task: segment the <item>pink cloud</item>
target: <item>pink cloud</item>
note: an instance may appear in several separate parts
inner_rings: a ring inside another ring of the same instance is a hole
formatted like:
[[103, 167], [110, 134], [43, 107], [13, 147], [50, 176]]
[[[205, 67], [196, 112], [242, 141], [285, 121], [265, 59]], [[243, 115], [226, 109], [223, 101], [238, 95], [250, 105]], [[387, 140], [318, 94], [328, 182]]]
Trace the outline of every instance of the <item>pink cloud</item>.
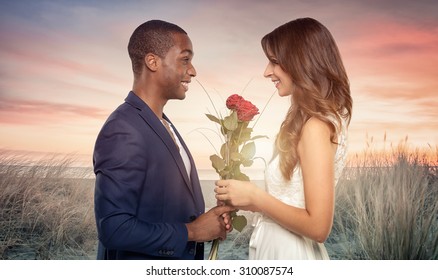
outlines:
[[[106, 32], [103, 36], [96, 36], [70, 28], [66, 28], [60, 32], [37, 25], [31, 25], [14, 22], [9, 29], [4, 28], [0, 34], [0, 56], [5, 72], [17, 73], [21, 76], [26, 75], [32, 75], [32, 77], [43, 77], [50, 76], [60, 79], [69, 80], [80, 77], [88, 81], [93, 80], [109, 84], [119, 84], [126, 83], [126, 77], [131, 78], [131, 74], [128, 67], [121, 75], [117, 64], [119, 61], [119, 49], [114, 47], [114, 38], [110, 38]], [[129, 59], [127, 54], [123, 53], [126, 62], [129, 66]]]
[[436, 97], [437, 93], [438, 85], [432, 83], [428, 84], [414, 83], [410, 84], [409, 82], [404, 83], [402, 82], [398, 83], [394, 81], [383, 81], [379, 84], [378, 82], [373, 84], [365, 85], [361, 87], [361, 94], [372, 97], [389, 102], [397, 100], [401, 100], [405, 102], [405, 106], [412, 109], [417, 109], [417, 114], [428, 114], [438, 119], [438, 101]]
[[36, 125], [56, 123], [63, 123], [74, 118], [80, 118], [85, 119], [89, 118], [103, 120], [108, 116], [108, 112], [96, 107], [86, 106], [82, 106], [67, 104], [30, 100], [9, 99], [2, 97], [0, 99], [0, 123], [12, 125]]
[[[414, 131], [422, 126], [421, 121], [438, 119], [438, 113], [436, 109], [438, 104], [436, 97], [438, 86], [437, 75], [438, 77], [438, 42], [437, 29], [433, 24], [429, 26], [410, 21], [405, 21], [399, 18], [395, 19], [388, 16], [376, 16], [373, 20], [369, 18], [361, 22], [360, 20], [348, 29], [348, 36], [343, 38], [341, 49], [350, 78], [353, 90], [352, 94], [364, 96], [368, 99], [379, 100], [389, 104], [397, 104], [404, 108], [388, 107], [388, 111], [393, 111], [395, 121], [400, 119], [397, 115], [401, 117], [408, 117], [417, 124], [412, 126], [406, 125], [399, 130]], [[434, 126], [426, 122], [425, 126], [429, 125], [429, 130]], [[407, 116], [399, 112], [408, 112]], [[398, 129], [395, 127], [387, 126], [391, 129]]]
[[418, 79], [430, 79], [431, 76], [436, 77], [437, 71], [436, 65], [438, 62], [438, 42], [437, 29], [432, 26], [426, 27], [409, 23], [386, 19], [378, 19], [373, 21], [369, 20], [358, 24], [354, 26], [356, 30], [354, 33], [350, 30], [352, 36], [345, 39], [343, 51], [348, 61], [352, 62], [354, 70], [361, 74], [377, 75], [386, 74], [396, 75], [403, 78]]
[[3, 48], [4, 57], [11, 60], [15, 66], [20, 65], [24, 65], [23, 70], [30, 73], [40, 74], [46, 72], [61, 73], [58, 71], [67, 71], [74, 75], [79, 75], [100, 80], [104, 82], [113, 83], [122, 83], [126, 81], [119, 76], [116, 76], [110, 73], [100, 65], [97, 66], [98, 60], [92, 61], [85, 59], [81, 61], [74, 61], [70, 58], [66, 57], [57, 57], [53, 56], [49, 53], [39, 53], [32, 49], [23, 50], [19, 49]]

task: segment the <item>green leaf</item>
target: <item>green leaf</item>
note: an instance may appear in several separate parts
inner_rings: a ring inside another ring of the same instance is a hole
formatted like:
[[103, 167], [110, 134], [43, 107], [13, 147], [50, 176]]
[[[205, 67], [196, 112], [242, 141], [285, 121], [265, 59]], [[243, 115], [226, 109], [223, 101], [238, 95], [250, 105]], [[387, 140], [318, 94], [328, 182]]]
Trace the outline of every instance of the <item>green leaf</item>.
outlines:
[[221, 122], [217, 117], [210, 114], [205, 114], [210, 120], [219, 124], [221, 124]]
[[230, 178], [229, 173], [230, 175], [230, 171], [225, 169], [219, 172], [218, 173], [221, 179], [228, 179]]
[[243, 160], [243, 158], [240, 153], [236, 152], [232, 152], [234, 153], [231, 153], [230, 158], [233, 161], [239, 161]]
[[224, 160], [215, 154], [210, 156], [210, 159], [212, 163], [212, 165], [218, 173], [223, 170], [224, 170], [225, 166], [225, 164]]
[[245, 167], [250, 167], [252, 165], [254, 161], [252, 160], [244, 160], [243, 162], [242, 160], [242, 165]]
[[242, 232], [242, 231], [247, 224], [247, 220], [245, 216], [241, 215], [235, 215], [237, 216], [233, 217], [232, 222], [233, 228], [240, 232]]
[[250, 140], [254, 140], [258, 139], [263, 138], [269, 139], [269, 137], [265, 135], [257, 135], [259, 136], [255, 136], [250, 139]]
[[225, 136], [226, 136], [228, 131], [224, 126], [222, 122], [221, 124], [221, 128], [220, 126], [221, 130], [221, 134]]
[[240, 173], [235, 173], [235, 176], [234, 174], [233, 179], [243, 181], [250, 181], [250, 178], [248, 176], [243, 173], [239, 172]]
[[229, 116], [225, 117], [224, 120], [223, 124], [226, 129], [232, 131], [234, 131], [238, 126], [238, 121], [237, 114], [234, 110], [233, 113]]
[[239, 140], [237, 141], [239, 144], [247, 142], [251, 137], [252, 129], [250, 128], [244, 128], [241, 131], [237, 130], [235, 131], [233, 136], [237, 139]]
[[252, 159], [255, 155], [256, 150], [254, 142], [249, 142], [242, 147], [241, 154], [243, 157], [244, 158], [248, 160]]
[[[244, 121], [239, 123], [241, 124], [241, 127], [242, 129], [246, 129], [248, 127], [249, 123], [250, 122]], [[250, 128], [251, 130], [252, 132], [252, 128]]]
[[222, 157], [223, 158], [225, 159], [226, 157], [227, 145], [228, 147], [227, 143], [223, 143], [225, 144], [222, 144], [220, 151], [220, 153]]

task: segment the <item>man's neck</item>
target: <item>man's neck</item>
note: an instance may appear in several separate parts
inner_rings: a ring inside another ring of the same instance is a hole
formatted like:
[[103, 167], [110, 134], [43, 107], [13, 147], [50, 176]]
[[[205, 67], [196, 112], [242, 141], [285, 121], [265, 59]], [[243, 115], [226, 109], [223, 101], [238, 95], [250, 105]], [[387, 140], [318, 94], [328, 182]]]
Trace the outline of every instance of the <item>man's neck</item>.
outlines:
[[159, 119], [162, 119], [164, 107], [168, 101], [161, 98], [160, 99], [160, 94], [156, 93], [152, 87], [148, 91], [147, 89], [146, 91], [144, 87], [138, 87], [134, 86], [132, 90], [140, 99], [144, 101]]

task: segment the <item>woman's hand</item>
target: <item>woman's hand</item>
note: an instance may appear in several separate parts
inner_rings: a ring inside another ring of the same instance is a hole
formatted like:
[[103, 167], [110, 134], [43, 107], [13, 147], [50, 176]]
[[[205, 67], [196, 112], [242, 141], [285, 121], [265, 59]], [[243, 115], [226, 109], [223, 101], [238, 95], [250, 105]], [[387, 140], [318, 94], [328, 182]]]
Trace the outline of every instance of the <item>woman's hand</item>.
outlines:
[[239, 208], [243, 210], [257, 211], [257, 208], [255, 204], [255, 198], [258, 192], [259, 188], [250, 182], [246, 181], [230, 180], [220, 180], [216, 182], [216, 187], [214, 190], [216, 194], [216, 199], [225, 203]]
[[[229, 233], [233, 230], [233, 226], [232, 221], [231, 212], [227, 212], [222, 214], [222, 217], [226, 225], [227, 233]], [[218, 200], [217, 201], [217, 206], [224, 206], [226, 205], [225, 202]]]

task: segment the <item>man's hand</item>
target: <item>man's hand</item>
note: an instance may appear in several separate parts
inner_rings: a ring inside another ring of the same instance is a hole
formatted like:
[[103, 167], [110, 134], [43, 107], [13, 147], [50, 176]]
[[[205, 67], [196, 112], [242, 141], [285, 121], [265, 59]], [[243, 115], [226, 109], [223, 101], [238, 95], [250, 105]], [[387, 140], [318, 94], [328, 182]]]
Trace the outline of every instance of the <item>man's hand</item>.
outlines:
[[222, 240], [226, 238], [227, 231], [231, 229], [231, 220], [227, 214], [236, 208], [229, 206], [216, 206], [200, 216], [194, 221], [186, 225], [188, 232], [188, 241], [194, 241], [201, 242], [210, 241], [218, 238]]

